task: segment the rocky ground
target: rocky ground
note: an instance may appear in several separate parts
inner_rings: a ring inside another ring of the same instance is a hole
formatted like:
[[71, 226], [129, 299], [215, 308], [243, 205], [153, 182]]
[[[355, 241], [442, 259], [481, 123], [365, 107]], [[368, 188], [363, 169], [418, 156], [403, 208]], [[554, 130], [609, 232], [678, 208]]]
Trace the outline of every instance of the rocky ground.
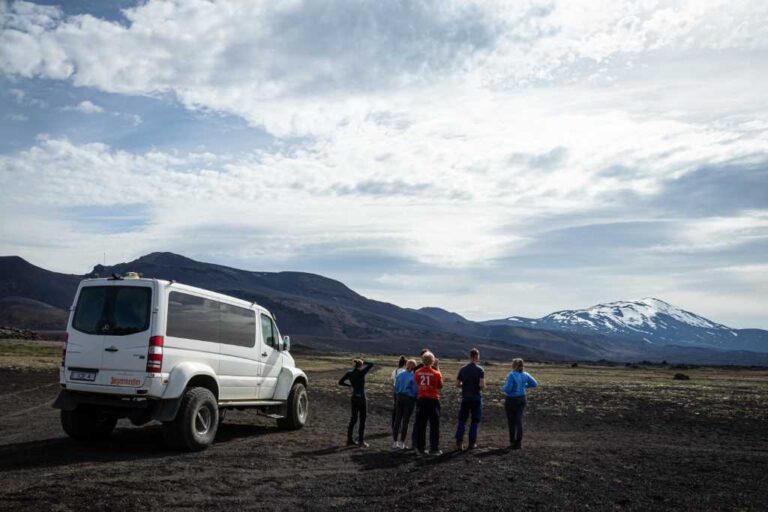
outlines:
[[[348, 407], [347, 391], [336, 386], [342, 362], [331, 359], [307, 361], [312, 407], [310, 422], [301, 432], [279, 432], [273, 421], [250, 412], [230, 413], [220, 428], [216, 443], [205, 452], [189, 454], [170, 451], [163, 446], [159, 425], [136, 428], [122, 421], [110, 441], [88, 445], [78, 444], [63, 436], [56, 412], [49, 405], [57, 391], [57, 372], [52, 369], [0, 369], [0, 510], [231, 510], [342, 509], [390, 510], [422, 508], [449, 510], [565, 509], [570, 510], [764, 510], [768, 499], [768, 379], [765, 371], [700, 369], [688, 371], [691, 381], [673, 381], [674, 370], [557, 365], [540, 365], [530, 368], [543, 385], [530, 394], [524, 449], [512, 452], [505, 450], [506, 427], [496, 389], [506, 367], [488, 366], [490, 384], [481, 433], [481, 448], [473, 452], [450, 453], [457, 409], [455, 391], [448, 387], [443, 400], [442, 457], [432, 458], [389, 452], [390, 399], [383, 369], [371, 375], [368, 450], [343, 446]], [[444, 363], [444, 374], [453, 375], [457, 363]]]
[[0, 339], [12, 339], [31, 340], [35, 340], [39, 337], [34, 331], [6, 326], [0, 326]]

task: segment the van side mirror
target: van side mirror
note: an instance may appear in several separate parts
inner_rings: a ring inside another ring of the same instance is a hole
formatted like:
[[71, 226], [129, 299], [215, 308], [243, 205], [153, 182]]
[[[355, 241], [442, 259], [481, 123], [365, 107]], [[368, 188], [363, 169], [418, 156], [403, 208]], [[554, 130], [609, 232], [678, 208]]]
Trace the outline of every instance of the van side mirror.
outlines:
[[288, 351], [290, 350], [290, 336], [285, 335], [284, 337], [283, 335], [283, 350]]

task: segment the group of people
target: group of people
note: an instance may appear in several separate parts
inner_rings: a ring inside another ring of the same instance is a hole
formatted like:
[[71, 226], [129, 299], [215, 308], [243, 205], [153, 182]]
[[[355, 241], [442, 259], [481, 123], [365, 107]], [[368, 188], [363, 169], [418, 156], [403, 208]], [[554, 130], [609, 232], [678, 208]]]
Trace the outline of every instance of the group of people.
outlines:
[[[390, 381], [393, 387], [393, 405], [391, 425], [393, 439], [392, 450], [416, 449], [418, 453], [436, 456], [442, 455], [439, 445], [441, 408], [439, 395], [444, 383], [438, 360], [428, 348], [421, 351], [421, 362], [401, 356], [396, 369], [392, 372]], [[477, 437], [483, 409], [483, 391], [486, 386], [484, 369], [480, 365], [480, 351], [474, 348], [469, 353], [470, 361], [459, 370], [456, 379], [456, 386], [462, 391], [455, 436], [456, 450], [465, 450], [464, 439], [467, 421], [470, 421], [467, 449], [477, 449]], [[509, 427], [509, 445], [511, 449], [520, 449], [523, 435], [523, 412], [526, 405], [526, 388], [536, 387], [539, 383], [524, 368], [523, 359], [512, 360], [512, 369], [507, 376], [501, 390], [506, 396], [504, 405]], [[352, 387], [351, 416], [347, 430], [347, 444], [368, 447], [365, 441], [365, 428], [367, 413], [367, 398], [365, 390], [365, 376], [375, 364], [357, 358], [353, 362], [354, 367], [340, 379], [339, 385]], [[415, 410], [415, 419], [411, 435], [410, 445], [406, 444], [409, 422]], [[429, 451], [426, 450], [426, 426], [429, 425]], [[356, 424], [358, 428], [357, 440], [353, 436]]]

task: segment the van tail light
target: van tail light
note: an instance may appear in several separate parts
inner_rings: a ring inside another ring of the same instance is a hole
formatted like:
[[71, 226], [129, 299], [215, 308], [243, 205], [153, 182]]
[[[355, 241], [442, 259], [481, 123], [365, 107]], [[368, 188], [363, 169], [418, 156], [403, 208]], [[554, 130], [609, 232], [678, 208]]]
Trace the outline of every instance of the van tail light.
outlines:
[[164, 336], [152, 336], [149, 341], [148, 354], [147, 358], [146, 371], [148, 373], [160, 373], [162, 366], [163, 356]]
[[62, 347], [61, 366], [62, 367], [66, 366], [65, 365], [66, 353], [68, 338], [68, 333], [64, 333], [64, 342]]

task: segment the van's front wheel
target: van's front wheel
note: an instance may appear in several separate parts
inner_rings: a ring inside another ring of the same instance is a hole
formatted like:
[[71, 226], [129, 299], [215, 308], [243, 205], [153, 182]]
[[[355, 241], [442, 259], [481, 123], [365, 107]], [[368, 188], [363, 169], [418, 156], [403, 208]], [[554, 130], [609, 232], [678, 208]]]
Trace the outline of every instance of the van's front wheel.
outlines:
[[214, 441], [219, 422], [219, 411], [216, 399], [212, 392], [206, 388], [194, 387], [186, 390], [176, 417], [173, 421], [165, 423], [163, 431], [166, 444], [171, 447], [194, 451], [199, 451], [208, 447]]
[[60, 418], [62, 426], [65, 432], [72, 438], [79, 441], [88, 441], [105, 439], [112, 433], [118, 419], [114, 416], [95, 409], [85, 409], [81, 408], [74, 410], [62, 410]]
[[307, 420], [309, 411], [309, 404], [307, 391], [305, 386], [301, 383], [295, 383], [292, 388], [288, 398], [285, 417], [277, 420], [279, 428], [287, 430], [297, 430], [303, 427]]

